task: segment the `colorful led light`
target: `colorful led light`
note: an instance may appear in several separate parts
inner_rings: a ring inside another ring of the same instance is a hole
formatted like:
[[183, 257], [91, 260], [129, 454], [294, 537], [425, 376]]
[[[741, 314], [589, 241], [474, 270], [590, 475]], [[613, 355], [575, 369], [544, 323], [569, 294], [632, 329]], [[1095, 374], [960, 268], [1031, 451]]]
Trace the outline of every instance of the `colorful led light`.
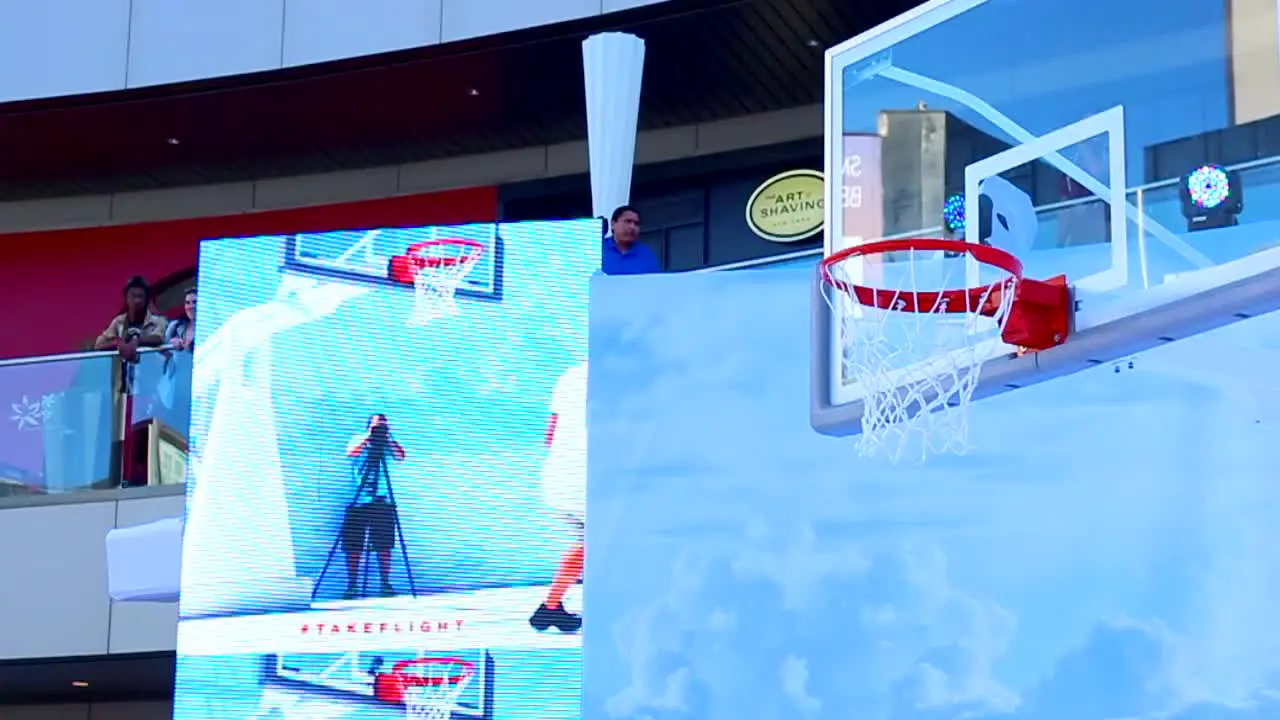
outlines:
[[1230, 196], [1230, 182], [1227, 174], [1221, 167], [1214, 165], [1205, 165], [1195, 170], [1189, 174], [1186, 181], [1189, 195], [1193, 203], [1201, 209], [1212, 209], [1222, 204]]
[[946, 199], [942, 212], [944, 224], [947, 231], [955, 233], [963, 232], [965, 228], [965, 197], [961, 194], [953, 194]]

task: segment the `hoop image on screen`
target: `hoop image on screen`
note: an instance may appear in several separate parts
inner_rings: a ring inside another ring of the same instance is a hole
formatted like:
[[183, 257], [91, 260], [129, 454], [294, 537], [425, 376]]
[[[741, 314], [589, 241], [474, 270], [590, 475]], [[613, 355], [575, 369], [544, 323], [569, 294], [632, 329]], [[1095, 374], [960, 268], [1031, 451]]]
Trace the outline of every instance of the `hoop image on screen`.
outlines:
[[292, 235], [286, 238], [284, 268], [291, 271], [371, 284], [398, 287], [410, 292], [432, 286], [430, 279], [435, 278], [448, 287], [451, 296], [476, 300], [502, 300], [504, 248], [497, 222], [468, 225], [378, 229], [363, 231], [343, 231]]
[[331, 700], [359, 705], [377, 705], [387, 709], [401, 707], [406, 718], [423, 717], [458, 720], [492, 720], [494, 697], [494, 663], [490, 652], [482, 650], [453, 650], [436, 653], [425, 651], [359, 651], [318, 654], [303, 653], [266, 655], [263, 662], [264, 686], [327, 697]]

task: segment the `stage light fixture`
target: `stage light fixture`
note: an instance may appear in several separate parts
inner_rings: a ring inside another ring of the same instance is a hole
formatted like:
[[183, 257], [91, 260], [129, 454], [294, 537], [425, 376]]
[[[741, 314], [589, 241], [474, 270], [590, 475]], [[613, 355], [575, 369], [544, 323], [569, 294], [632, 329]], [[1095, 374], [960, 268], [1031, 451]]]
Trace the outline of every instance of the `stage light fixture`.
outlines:
[[1213, 164], [1207, 164], [1196, 168], [1181, 178], [1180, 185], [1181, 207], [1189, 232], [1193, 231], [1233, 226], [1237, 224], [1237, 217], [1243, 206], [1243, 191], [1238, 174]]
[[946, 198], [942, 211], [943, 225], [947, 233], [962, 234], [965, 230], [965, 199], [963, 194], [952, 194]]

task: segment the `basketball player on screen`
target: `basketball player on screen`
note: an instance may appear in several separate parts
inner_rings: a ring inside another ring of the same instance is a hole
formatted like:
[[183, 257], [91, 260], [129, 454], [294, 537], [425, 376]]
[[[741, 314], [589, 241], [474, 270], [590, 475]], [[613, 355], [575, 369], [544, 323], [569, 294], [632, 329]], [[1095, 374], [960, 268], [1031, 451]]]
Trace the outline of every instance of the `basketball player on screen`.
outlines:
[[582, 578], [584, 563], [586, 468], [586, 418], [587, 364], [583, 363], [565, 372], [553, 392], [550, 418], [546, 436], [548, 453], [542, 472], [541, 481], [545, 504], [568, 525], [572, 540], [565, 552], [545, 600], [530, 618], [530, 624], [540, 632], [552, 627], [562, 632], [577, 632], [581, 627], [583, 618], [564, 609], [563, 600], [568, 589]]

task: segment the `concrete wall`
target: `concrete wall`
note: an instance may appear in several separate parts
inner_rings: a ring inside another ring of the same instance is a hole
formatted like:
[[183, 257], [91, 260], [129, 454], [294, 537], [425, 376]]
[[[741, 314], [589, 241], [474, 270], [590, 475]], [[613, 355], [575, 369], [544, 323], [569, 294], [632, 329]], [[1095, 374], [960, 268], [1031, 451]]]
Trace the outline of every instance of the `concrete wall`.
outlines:
[[[162, 487], [39, 498], [27, 501], [50, 503], [0, 508], [0, 547], [5, 547], [3, 591], [0, 595], [0, 661], [25, 658], [82, 656], [174, 650], [176, 643], [177, 604], [113, 603], [108, 596], [104, 540], [108, 531], [183, 514], [185, 496], [183, 487]], [[0, 716], [10, 718], [6, 709]]]
[[662, 1], [658, 0], [364, 0], [0, 0], [0, 67], [22, 69], [0, 75], [0, 102], [108, 91], [264, 71], [444, 43], [609, 13]]

